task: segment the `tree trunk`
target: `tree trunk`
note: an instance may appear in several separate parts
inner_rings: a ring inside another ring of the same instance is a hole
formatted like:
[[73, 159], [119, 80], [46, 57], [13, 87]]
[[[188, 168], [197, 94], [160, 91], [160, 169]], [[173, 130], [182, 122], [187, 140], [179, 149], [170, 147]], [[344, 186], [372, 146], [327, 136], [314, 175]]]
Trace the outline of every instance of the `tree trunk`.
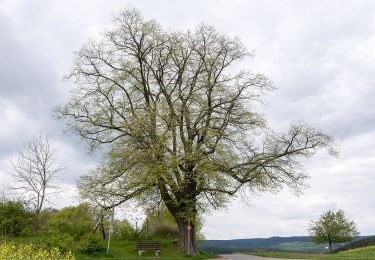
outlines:
[[179, 233], [179, 245], [181, 249], [185, 254], [190, 255], [196, 255], [198, 252], [196, 245], [195, 234], [195, 226], [193, 222], [185, 218], [178, 218], [176, 221], [178, 225]]
[[37, 235], [39, 232], [39, 218], [40, 212], [36, 212], [34, 217], [33, 230], [33, 235]]
[[329, 250], [330, 254], [332, 250], [332, 242], [330, 238], [331, 237], [328, 237], [329, 246]]
[[100, 228], [102, 233], [102, 237], [105, 241], [106, 238], [106, 235], [104, 227], [104, 222], [102, 218], [100, 225]]

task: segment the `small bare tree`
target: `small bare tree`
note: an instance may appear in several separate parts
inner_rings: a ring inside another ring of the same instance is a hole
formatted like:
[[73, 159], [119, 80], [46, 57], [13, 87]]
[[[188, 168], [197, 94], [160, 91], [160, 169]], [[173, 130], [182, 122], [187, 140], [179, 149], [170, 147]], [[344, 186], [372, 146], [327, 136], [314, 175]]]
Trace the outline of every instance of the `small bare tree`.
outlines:
[[32, 138], [25, 146], [22, 151], [18, 151], [17, 155], [10, 159], [10, 165], [12, 169], [12, 174], [14, 178], [14, 185], [12, 188], [22, 191], [30, 200], [34, 209], [35, 219], [34, 232], [36, 232], [38, 228], [38, 223], [39, 215], [48, 195], [51, 194], [51, 189], [56, 188], [52, 185], [53, 181], [64, 168], [63, 163], [58, 159], [56, 151], [50, 143], [48, 133], [42, 131], [42, 133]]

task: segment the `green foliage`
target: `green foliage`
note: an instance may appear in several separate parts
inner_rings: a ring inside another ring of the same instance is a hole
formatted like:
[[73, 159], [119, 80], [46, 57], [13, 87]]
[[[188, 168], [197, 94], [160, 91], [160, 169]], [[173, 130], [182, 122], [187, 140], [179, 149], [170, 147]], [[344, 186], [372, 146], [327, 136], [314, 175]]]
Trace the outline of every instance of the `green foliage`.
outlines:
[[92, 255], [96, 255], [102, 253], [105, 249], [101, 243], [101, 239], [96, 236], [97, 235], [91, 234], [87, 234], [89, 235], [85, 235], [80, 241], [80, 251], [86, 254]]
[[[163, 208], [163, 209], [157, 211], [151, 212], [147, 215], [148, 227], [150, 236], [161, 238], [178, 238], [179, 234], [178, 227], [173, 217], [167, 209]], [[145, 224], [147, 223], [146, 221]]]
[[39, 223], [39, 226], [41, 233], [46, 233], [48, 232], [47, 227], [48, 229], [48, 223], [52, 216], [58, 212], [58, 210], [53, 208], [47, 208], [40, 211], [38, 219]]
[[73, 237], [74, 239], [78, 239], [84, 235], [91, 232], [95, 224], [92, 218], [89, 206], [86, 204], [81, 204], [77, 206], [66, 207], [62, 209], [58, 212], [52, 215], [51, 219], [47, 222], [47, 229], [49, 234], [67, 234]]
[[[111, 240], [110, 253], [108, 257], [105, 250], [100, 253], [96, 254], [90, 254], [82, 251], [81, 247], [86, 236], [84, 236], [81, 241], [73, 243], [70, 248], [77, 260], [106, 259], [124, 259], [128, 260], [139, 259], [150, 259], [147, 257], [138, 257], [138, 253], [136, 249], [136, 242], [132, 241], [115, 239]], [[160, 257], [157, 257], [158, 260], [186, 260], [211, 259], [215, 258], [215, 255], [211, 254], [202, 253], [196, 256], [185, 257], [185, 256], [179, 249], [176, 244], [174, 244], [168, 239], [161, 239], [162, 246], [161, 253]], [[32, 237], [22, 238], [16, 237], [18, 238], [11, 238], [11, 243], [19, 245], [25, 245], [31, 244], [37, 248], [43, 249], [43, 251], [48, 251], [49, 248], [47, 246], [44, 242], [41, 242], [40, 237]], [[99, 239], [99, 244], [104, 248], [106, 248], [106, 240], [101, 240], [99, 236], [96, 237]], [[43, 258], [46, 259], [61, 259], [59, 258]], [[44, 241], [48, 239], [48, 236], [43, 238]], [[59, 251], [67, 254], [60, 249]], [[19, 258], [13, 258], [14, 260]], [[0, 241], [0, 245], [2, 244]], [[149, 254], [150, 256], [153, 254]]]
[[[179, 238], [179, 233], [178, 226], [174, 218], [168, 210], [168, 209], [164, 207], [156, 211], [152, 211], [147, 214], [149, 233], [151, 237], [152, 236], [159, 238]], [[203, 224], [202, 218], [198, 215], [196, 218], [195, 229], [197, 236], [197, 240], [203, 240], [204, 237], [201, 231]], [[144, 225], [147, 223], [145, 221]]]
[[159, 225], [155, 226], [154, 226], [152, 231], [151, 236], [161, 238], [178, 238], [179, 234], [178, 228], [176, 224], [169, 223], [165, 222], [161, 222]]
[[311, 236], [311, 240], [317, 244], [325, 242], [328, 242], [330, 246], [330, 252], [331, 250], [331, 244], [334, 243], [351, 241], [355, 237], [359, 235], [359, 233], [354, 222], [349, 220], [346, 218], [343, 210], [339, 210], [336, 212], [329, 210], [321, 215], [321, 217], [316, 221], [312, 221], [310, 225], [309, 230]]
[[130, 240], [133, 236], [135, 232], [135, 231], [128, 221], [125, 219], [123, 220], [114, 220], [113, 223], [113, 232], [112, 234], [113, 238], [117, 239], [121, 239]]
[[36, 242], [40, 247], [49, 248], [57, 248], [62, 252], [67, 252], [72, 249], [73, 243], [74, 245], [74, 241], [73, 237], [67, 234], [59, 234], [55, 233], [48, 236], [43, 236], [38, 238]]
[[4, 237], [11, 236], [19, 236], [23, 234], [26, 234], [30, 232], [30, 227], [32, 219], [32, 214], [26, 206], [25, 202], [19, 200], [15, 201], [9, 200], [2, 200], [0, 203], [0, 227], [1, 233]]
[[[196, 256], [192, 256], [186, 257], [185, 254], [180, 251], [176, 244], [174, 244], [168, 239], [161, 239], [161, 250], [159, 258], [154, 256], [153, 252], [149, 251], [145, 252], [145, 255], [141, 257], [138, 256], [138, 251], [134, 249], [136, 249], [136, 241], [116, 240], [111, 240], [110, 254], [107, 256], [105, 251], [101, 253], [95, 255], [91, 255], [84, 253], [80, 250], [74, 252], [78, 259], [86, 260], [91, 259], [124, 259], [128, 260], [139, 259], [147, 259], [170, 260], [184, 260], [191, 259], [189, 260], [207, 259], [211, 259], [215, 258], [215, 255], [211, 254], [202, 253]], [[105, 240], [101, 244], [105, 246]]]

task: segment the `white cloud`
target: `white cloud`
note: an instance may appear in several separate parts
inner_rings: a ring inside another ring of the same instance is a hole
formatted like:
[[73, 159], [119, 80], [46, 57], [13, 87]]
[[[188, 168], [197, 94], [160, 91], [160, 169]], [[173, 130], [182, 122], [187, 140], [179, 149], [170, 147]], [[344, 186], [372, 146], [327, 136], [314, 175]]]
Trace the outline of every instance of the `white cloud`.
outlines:
[[325, 211], [343, 209], [349, 218], [353, 219], [357, 224], [360, 231], [363, 235], [371, 235], [375, 233], [375, 221], [372, 217], [375, 211], [375, 204], [372, 198], [375, 197], [375, 177], [373, 170], [375, 163], [375, 131], [355, 136], [341, 141], [341, 153], [339, 158], [329, 158], [322, 152], [308, 162], [305, 168], [311, 174], [310, 188], [306, 189], [303, 195], [297, 197], [292, 195], [289, 191], [285, 190], [278, 194], [267, 194], [253, 199], [250, 206], [236, 200], [227, 210], [215, 212], [206, 218], [206, 224], [205, 229], [207, 238], [214, 239], [257, 237], [300, 235], [306, 235], [308, 225], [312, 219], [316, 219]]

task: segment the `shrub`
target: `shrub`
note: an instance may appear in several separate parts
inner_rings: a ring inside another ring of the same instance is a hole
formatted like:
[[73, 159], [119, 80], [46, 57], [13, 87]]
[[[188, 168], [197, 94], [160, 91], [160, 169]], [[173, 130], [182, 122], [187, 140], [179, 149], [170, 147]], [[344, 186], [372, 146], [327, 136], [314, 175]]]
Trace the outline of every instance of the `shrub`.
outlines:
[[50, 220], [54, 214], [55, 214], [59, 211], [57, 209], [51, 208], [46, 208], [40, 211], [38, 219], [39, 223], [39, 228], [42, 234], [43, 232], [44, 234], [48, 232], [48, 227], [47, 225]]
[[105, 249], [101, 243], [101, 241], [98, 237], [93, 234], [91, 234], [83, 237], [80, 242], [80, 251], [86, 254], [93, 255], [99, 254], [103, 252]]
[[62, 209], [58, 212], [52, 215], [47, 225], [47, 230], [49, 234], [67, 234], [71, 236], [77, 240], [83, 236], [91, 232], [94, 225], [94, 221], [92, 219], [89, 207], [87, 204], [81, 204], [77, 206], [67, 207]]
[[174, 238], [179, 236], [179, 232], [177, 226], [170, 223], [163, 222], [158, 225], [153, 226], [152, 231], [152, 236], [166, 238]]
[[114, 220], [113, 225], [113, 235], [112, 233], [113, 238], [120, 239], [124, 239], [129, 240], [133, 238], [135, 231], [128, 221], [125, 219], [121, 221], [117, 220]]
[[32, 217], [32, 213], [28, 210], [23, 201], [2, 200], [0, 203], [0, 227], [2, 235], [7, 236], [19, 236], [26, 233], [29, 233], [31, 224]]
[[[146, 232], [147, 230], [147, 224], [149, 229], [147, 233], [154, 237], [167, 238], [179, 238], [179, 231], [178, 226], [174, 218], [167, 209], [162, 207], [161, 209], [150, 212], [147, 213], [147, 219], [144, 225], [146, 225]], [[202, 218], [198, 214], [195, 224], [195, 228], [196, 236], [197, 240], [201, 240], [205, 238], [204, 237], [201, 231], [203, 224]]]
[[51, 234], [48, 236], [40, 237], [38, 243], [40, 247], [49, 248], [57, 248], [61, 251], [64, 252], [68, 252], [72, 246], [74, 241], [73, 237], [67, 234]]

